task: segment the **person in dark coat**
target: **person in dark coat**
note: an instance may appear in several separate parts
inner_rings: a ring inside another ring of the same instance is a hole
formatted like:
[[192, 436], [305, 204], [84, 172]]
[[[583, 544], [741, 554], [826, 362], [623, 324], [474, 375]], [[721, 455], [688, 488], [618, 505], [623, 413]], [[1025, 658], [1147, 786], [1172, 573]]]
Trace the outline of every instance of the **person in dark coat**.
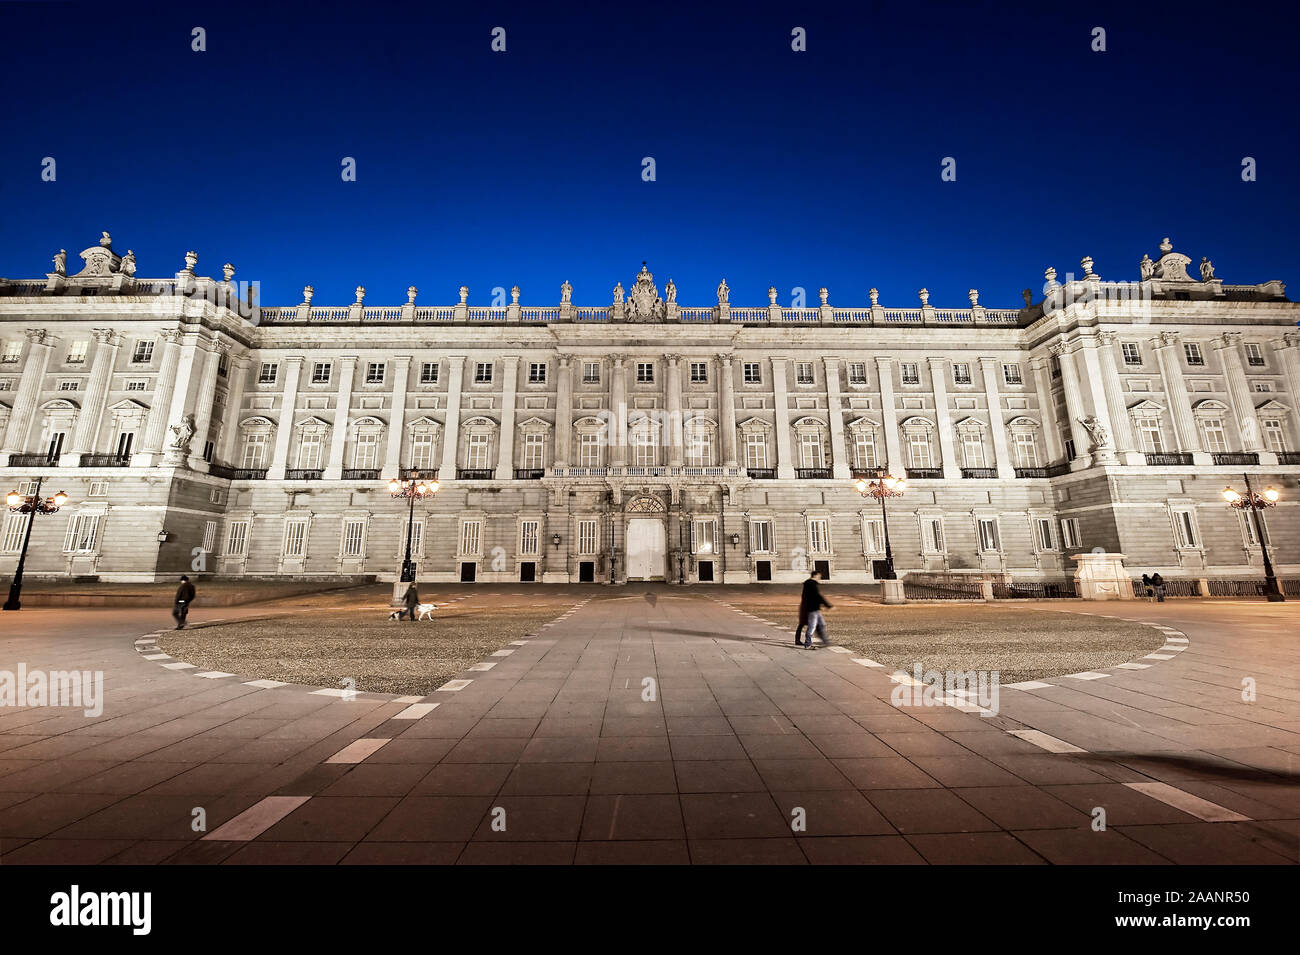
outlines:
[[1150, 602], [1154, 596], [1154, 587], [1150, 575], [1144, 573], [1141, 579], [1145, 598]]
[[417, 607], [419, 603], [419, 596], [416, 582], [412, 581], [404, 594], [403, 598], [405, 606], [404, 615], [409, 615], [409, 619], [413, 622], [417, 620], [416, 613]]
[[[800, 631], [806, 630], [806, 646], [811, 649], [814, 631], [820, 630], [822, 642], [827, 642], [824, 622], [821, 618], [820, 611], [823, 607], [829, 609], [833, 606], [825, 600], [819, 589], [820, 574], [814, 570], [804, 582], [799, 609], [799, 621], [795, 639], [796, 645], [800, 645]], [[816, 620], [811, 618], [816, 614]]]
[[1165, 583], [1163, 577], [1157, 572], [1151, 577], [1151, 582], [1154, 589], [1157, 602], [1164, 602], [1165, 596]]
[[182, 575], [180, 579], [180, 584], [175, 595], [173, 616], [177, 623], [175, 630], [185, 628], [188, 611], [196, 595], [195, 587], [189, 580], [188, 576]]

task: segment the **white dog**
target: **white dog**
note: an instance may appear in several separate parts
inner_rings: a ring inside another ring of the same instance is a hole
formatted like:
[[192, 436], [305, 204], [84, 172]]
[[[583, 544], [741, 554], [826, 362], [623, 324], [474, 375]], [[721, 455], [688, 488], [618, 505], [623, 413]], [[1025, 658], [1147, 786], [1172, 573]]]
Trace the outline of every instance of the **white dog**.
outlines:
[[[437, 603], [420, 603], [417, 605], [418, 619], [432, 618], [432, 612], [438, 609]], [[405, 610], [395, 610], [390, 613], [389, 620], [399, 620], [404, 614]]]

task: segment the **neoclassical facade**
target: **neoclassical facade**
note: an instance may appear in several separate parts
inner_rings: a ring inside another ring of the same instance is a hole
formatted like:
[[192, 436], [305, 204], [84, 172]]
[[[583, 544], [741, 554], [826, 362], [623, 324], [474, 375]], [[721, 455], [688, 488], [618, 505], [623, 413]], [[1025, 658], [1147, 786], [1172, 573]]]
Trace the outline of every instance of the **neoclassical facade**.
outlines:
[[[888, 502], [888, 534], [899, 572], [993, 572], [1049, 581], [1072, 575], [1077, 553], [1122, 552], [1133, 573], [1158, 570], [1168, 577], [1256, 576], [1262, 555], [1256, 528], [1219, 497], [1225, 484], [1279, 487], [1283, 501], [1267, 515], [1271, 551], [1281, 573], [1300, 571], [1300, 335], [1283, 284], [1227, 285], [1203, 258], [1198, 279], [1167, 239], [1131, 281], [1103, 280], [1085, 257], [1079, 278], [1047, 269], [1041, 295], [1025, 290], [1021, 309], [985, 309], [972, 289], [968, 309], [935, 308], [923, 288], [916, 309], [868, 305], [803, 307], [734, 305], [724, 279], [711, 305], [681, 306], [671, 279], [661, 291], [646, 267], [605, 306], [575, 306], [567, 280], [555, 306], [522, 306], [518, 287], [501, 307], [470, 307], [464, 286], [455, 305], [421, 305], [367, 306], [362, 286], [349, 306], [315, 306], [310, 285], [297, 306], [260, 307], [226, 264], [221, 280], [198, 275], [193, 251], [181, 272], [164, 279], [137, 279], [134, 254], [118, 254], [107, 232], [74, 269], [61, 251], [43, 280], [0, 280], [0, 480], [21, 490], [67, 491], [71, 501], [56, 515], [36, 520], [27, 573], [145, 581], [186, 571], [225, 575], [396, 575], [406, 541], [407, 509], [385, 486], [413, 470], [440, 481], [438, 494], [416, 506], [412, 545], [422, 581], [796, 581], [815, 565], [836, 581], [872, 581], [884, 554], [885, 524], [878, 503], [857, 493], [853, 478], [890, 471], [908, 478], [907, 493]], [[0, 575], [12, 574], [22, 537], [20, 518], [7, 514], [0, 538]]]

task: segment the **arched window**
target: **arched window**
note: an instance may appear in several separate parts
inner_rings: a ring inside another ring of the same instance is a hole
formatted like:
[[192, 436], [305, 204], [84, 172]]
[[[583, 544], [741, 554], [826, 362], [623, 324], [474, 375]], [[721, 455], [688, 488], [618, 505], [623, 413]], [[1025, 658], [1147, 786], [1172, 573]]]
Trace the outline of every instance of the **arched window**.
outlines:
[[906, 447], [907, 467], [913, 469], [931, 469], [937, 466], [933, 449], [934, 422], [916, 415], [902, 422], [901, 429]]
[[713, 421], [702, 416], [694, 416], [687, 422], [684, 433], [685, 447], [685, 464], [690, 467], [713, 467], [716, 463], [716, 426]]
[[242, 435], [242, 447], [240, 455], [240, 468], [258, 470], [267, 468], [269, 463], [274, 442], [275, 424], [269, 419], [258, 415], [244, 419], [240, 424]]

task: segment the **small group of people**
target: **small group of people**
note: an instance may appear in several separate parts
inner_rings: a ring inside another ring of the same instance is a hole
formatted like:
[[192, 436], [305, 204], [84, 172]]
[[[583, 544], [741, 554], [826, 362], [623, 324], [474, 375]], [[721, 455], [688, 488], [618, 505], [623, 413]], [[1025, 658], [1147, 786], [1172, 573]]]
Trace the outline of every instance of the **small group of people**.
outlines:
[[1153, 575], [1143, 574], [1141, 579], [1145, 598], [1149, 601], [1165, 602], [1165, 582], [1161, 574], [1157, 572]]
[[[821, 609], [831, 609], [832, 605], [822, 595], [819, 588], [821, 574], [815, 569], [804, 583], [800, 602], [798, 624], [795, 635], [795, 644], [810, 649], [815, 649], [813, 642], [814, 634], [818, 637], [823, 645], [829, 645], [825, 620]], [[801, 634], [805, 639], [801, 643]]]

